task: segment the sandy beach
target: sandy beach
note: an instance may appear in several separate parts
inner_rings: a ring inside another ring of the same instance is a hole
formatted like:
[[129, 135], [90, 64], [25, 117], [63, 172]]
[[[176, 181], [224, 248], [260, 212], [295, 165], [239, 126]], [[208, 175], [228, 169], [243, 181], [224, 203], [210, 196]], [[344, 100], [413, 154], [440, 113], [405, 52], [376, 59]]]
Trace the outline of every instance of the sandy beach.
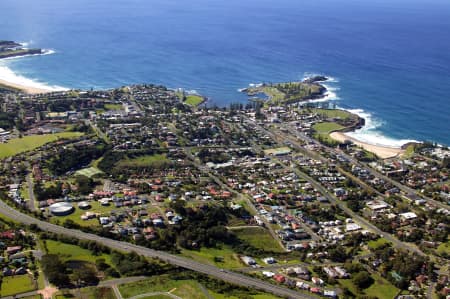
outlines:
[[399, 148], [395, 148], [383, 146], [375, 145], [363, 142], [360, 141], [341, 132], [334, 132], [330, 134], [330, 137], [340, 142], [344, 142], [345, 140], [349, 140], [351, 141], [358, 146], [362, 147], [366, 150], [375, 154], [379, 157], [383, 159], [385, 159], [395, 157], [404, 153], [405, 152], [403, 149]]
[[28, 94], [35, 94], [46, 93], [51, 92], [51, 90], [33, 87], [23, 85], [9, 82], [4, 80], [0, 79], [0, 85], [3, 85], [19, 89]]

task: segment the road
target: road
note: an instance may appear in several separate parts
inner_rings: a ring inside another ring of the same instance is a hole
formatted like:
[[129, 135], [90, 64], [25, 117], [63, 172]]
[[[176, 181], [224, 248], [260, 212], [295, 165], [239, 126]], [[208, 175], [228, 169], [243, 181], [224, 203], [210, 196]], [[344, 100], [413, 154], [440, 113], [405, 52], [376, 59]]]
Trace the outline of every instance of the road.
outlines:
[[353, 164], [362, 168], [368, 171], [373, 175], [378, 178], [390, 183], [399, 189], [406, 194], [407, 198], [414, 201], [414, 199], [422, 197], [423, 198], [434, 205], [448, 210], [449, 206], [443, 203], [430, 198], [423, 195], [417, 195], [417, 191], [394, 180], [384, 175], [370, 167], [366, 164], [358, 161], [358, 160], [342, 151], [327, 147], [321, 144], [317, 141], [296, 130], [290, 126], [286, 125], [282, 126], [292, 134], [298, 138], [306, 141], [312, 143], [323, 146], [328, 149], [332, 153], [341, 155], [347, 159]]
[[[289, 169], [295, 173], [301, 178], [311, 183], [315, 189], [325, 196], [328, 200], [338, 206], [342, 210], [349, 215], [360, 224], [366, 228], [390, 241], [395, 247], [411, 251], [420, 255], [425, 256], [423, 252], [413, 245], [399, 241], [398, 239], [388, 233], [384, 232], [364, 218], [360, 216], [347, 207], [343, 202], [338, 199], [319, 183], [307, 174], [301, 171], [296, 167], [291, 166], [284, 163], [275, 157], [270, 157], [273, 161], [278, 163], [284, 167]], [[255, 123], [252, 123], [268, 134], [273, 137], [275, 134], [264, 128]], [[300, 137], [305, 137], [307, 142], [312, 141], [311, 138], [304, 136], [297, 136]]]
[[28, 204], [30, 211], [36, 211], [35, 202], [35, 198], [33, 189], [33, 185], [31, 177], [31, 173], [28, 173], [26, 177], [26, 181], [27, 185], [29, 199]]
[[[190, 148], [183, 148], [187, 156], [192, 162], [197, 169], [207, 175], [216, 183], [223, 189], [235, 195], [237, 199], [245, 201], [248, 207], [253, 215], [260, 215], [260, 214], [253, 203], [249, 197], [238, 192], [226, 185], [221, 179], [211, 172], [211, 169], [208, 167], [199, 163], [196, 159], [192, 154]], [[273, 239], [277, 241], [282, 249], [287, 252], [288, 251], [285, 247], [281, 240], [265, 217], [260, 217], [264, 224], [267, 229], [273, 238]]]
[[0, 200], [0, 213], [19, 222], [29, 225], [34, 224], [38, 226], [41, 230], [64, 235], [82, 240], [95, 241], [112, 249], [127, 252], [134, 252], [146, 257], [157, 258], [170, 264], [208, 275], [230, 283], [246, 287], [250, 287], [276, 295], [295, 299], [299, 298], [316, 299], [316, 297], [305, 293], [301, 293], [281, 286], [276, 285], [238, 273], [228, 270], [224, 270], [214, 266], [200, 263], [187, 258], [151, 249], [125, 242], [110, 239], [72, 229], [68, 229], [63, 227], [39, 220], [28, 215], [22, 213], [7, 205], [4, 201]]

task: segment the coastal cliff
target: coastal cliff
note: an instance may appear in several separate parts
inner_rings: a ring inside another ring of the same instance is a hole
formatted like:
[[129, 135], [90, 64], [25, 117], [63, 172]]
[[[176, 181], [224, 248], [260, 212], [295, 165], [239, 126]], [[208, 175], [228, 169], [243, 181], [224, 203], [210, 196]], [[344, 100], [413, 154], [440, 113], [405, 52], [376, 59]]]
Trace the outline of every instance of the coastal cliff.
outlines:
[[240, 90], [250, 96], [257, 97], [258, 95], [263, 94], [267, 96], [265, 104], [269, 106], [278, 105], [292, 104], [305, 101], [324, 98], [327, 91], [327, 88], [319, 83], [325, 81], [329, 78], [322, 76], [315, 76], [306, 79], [300, 82], [291, 82], [271, 84], [263, 83]]
[[37, 48], [29, 49], [25, 48], [22, 44], [12, 41], [0, 41], [0, 59], [6, 58], [23, 56], [30, 55], [42, 54], [44, 53], [42, 49]]

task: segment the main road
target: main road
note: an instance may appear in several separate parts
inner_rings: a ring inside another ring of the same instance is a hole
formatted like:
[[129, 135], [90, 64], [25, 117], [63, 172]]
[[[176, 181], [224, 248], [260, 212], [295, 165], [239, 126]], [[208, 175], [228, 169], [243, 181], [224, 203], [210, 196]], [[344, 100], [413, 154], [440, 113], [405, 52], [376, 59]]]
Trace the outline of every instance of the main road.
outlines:
[[[295, 173], [301, 178], [311, 183], [313, 187], [317, 190], [331, 202], [338, 206], [342, 210], [368, 229], [377, 234], [384, 237], [387, 240], [392, 243], [395, 247], [410, 251], [423, 256], [425, 255], [422, 251], [413, 245], [403, 242], [399, 240], [390, 234], [382, 231], [377, 227], [361, 216], [357, 214], [347, 207], [343, 202], [338, 199], [323, 186], [314, 179], [307, 174], [301, 171], [296, 167], [289, 165], [274, 157], [270, 157], [274, 162], [278, 163], [286, 169], [289, 169]], [[264, 128], [253, 122], [253, 124], [270, 136], [275, 140], [276, 134]], [[311, 140], [305, 139], [309, 142]]]
[[[363, 162], [358, 161], [357, 159], [347, 154], [341, 150], [337, 150], [329, 147], [323, 146], [326, 147], [331, 153], [338, 154], [344, 157], [354, 165], [361, 167], [363, 169], [369, 171], [373, 175], [378, 178], [390, 183], [405, 193], [407, 198], [412, 201], [416, 199], [424, 198], [426, 200], [430, 203], [438, 207], [448, 210], [449, 206], [443, 203], [426, 196], [422, 194], [418, 195], [416, 190], [404, 185], [401, 183], [375, 170]], [[292, 134], [298, 138], [308, 142], [324, 146], [321, 144], [315, 140], [296, 130], [288, 125], [280, 125], [286, 129]]]
[[228, 270], [221, 269], [214, 266], [200, 263], [187, 258], [171, 254], [161, 251], [155, 250], [125, 242], [113, 240], [96, 235], [79, 231], [80, 230], [69, 229], [40, 220], [18, 211], [8, 205], [2, 200], [0, 200], [0, 213], [19, 222], [29, 225], [34, 224], [38, 226], [41, 230], [64, 235], [82, 240], [94, 241], [113, 249], [126, 252], [134, 252], [146, 257], [157, 258], [170, 264], [215, 277], [221, 280], [234, 284], [246, 287], [250, 287], [277, 295], [295, 299], [299, 298], [312, 299], [318, 298], [306, 293], [302, 293], [280, 286], [276, 285], [238, 273]]

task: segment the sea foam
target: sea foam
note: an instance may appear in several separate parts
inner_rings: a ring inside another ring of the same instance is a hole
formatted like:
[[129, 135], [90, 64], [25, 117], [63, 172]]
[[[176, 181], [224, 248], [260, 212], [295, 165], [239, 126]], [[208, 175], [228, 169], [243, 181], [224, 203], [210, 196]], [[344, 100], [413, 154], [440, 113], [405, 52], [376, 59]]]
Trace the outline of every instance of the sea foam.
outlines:
[[387, 147], [398, 148], [407, 143], [412, 142], [418, 142], [417, 140], [407, 139], [397, 139], [389, 137], [385, 135], [379, 130], [385, 123], [384, 121], [379, 119], [375, 117], [370, 113], [361, 109], [344, 109], [359, 116], [365, 119], [365, 124], [362, 128], [357, 130], [353, 132], [346, 133], [347, 135], [356, 139], [360, 141], [375, 145], [385, 146]]
[[54, 85], [50, 85], [44, 82], [39, 81], [35, 79], [28, 78], [21, 75], [17, 74], [5, 65], [0, 63], [0, 80], [2, 80], [10, 83], [28, 87], [30, 87], [47, 90], [52, 91], [57, 91], [66, 90], [68, 89], [63, 87]]

